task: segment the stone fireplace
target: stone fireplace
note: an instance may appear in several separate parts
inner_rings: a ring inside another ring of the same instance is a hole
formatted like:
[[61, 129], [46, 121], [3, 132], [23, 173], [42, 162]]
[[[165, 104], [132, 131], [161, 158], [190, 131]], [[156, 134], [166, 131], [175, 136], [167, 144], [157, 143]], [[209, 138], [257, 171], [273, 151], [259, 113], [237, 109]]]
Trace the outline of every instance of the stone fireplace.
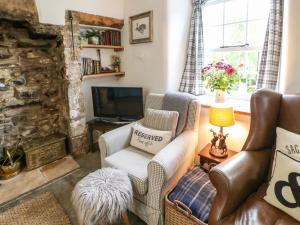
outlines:
[[66, 135], [68, 140], [68, 148], [70, 152], [75, 155], [86, 152], [87, 148], [86, 125], [81, 88], [80, 61], [78, 53], [73, 51], [73, 44], [78, 47], [79, 43], [78, 37], [72, 37], [70, 30], [71, 23], [67, 21], [65, 26], [58, 26], [38, 23], [38, 16], [34, 0], [9, 0], [11, 1], [0, 0], [0, 128], [9, 134], [9, 138], [3, 141], [5, 145], [13, 145], [21, 136], [23, 140], [30, 140], [34, 138], [42, 138], [55, 133], [62, 133]]

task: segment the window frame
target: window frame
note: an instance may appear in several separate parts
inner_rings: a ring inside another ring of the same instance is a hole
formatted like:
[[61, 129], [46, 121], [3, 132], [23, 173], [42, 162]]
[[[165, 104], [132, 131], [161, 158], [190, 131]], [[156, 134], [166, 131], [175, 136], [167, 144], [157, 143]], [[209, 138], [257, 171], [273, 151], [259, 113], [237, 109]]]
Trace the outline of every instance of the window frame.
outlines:
[[[246, 19], [244, 20], [225, 23], [225, 3], [233, 0], [211, 0], [206, 3], [204, 7], [219, 4], [223, 4], [223, 15], [222, 24], [210, 25], [205, 25], [203, 20], [203, 33], [207, 28], [222, 27], [222, 46], [215, 48], [213, 48], [206, 50], [205, 43], [204, 44], [204, 60], [205, 66], [208, 62], [207, 57], [212, 53], [216, 53], [237, 52], [241, 52], [245, 53], [253, 51], [258, 53], [258, 59], [257, 66], [259, 67], [260, 58], [263, 48], [263, 42], [261, 46], [255, 45], [250, 46], [248, 42], [249, 38], [248, 30], [249, 26], [249, 23], [258, 21], [267, 23], [268, 16], [257, 18], [248, 19], [249, 15], [249, 1], [252, 0], [247, 0], [246, 7]], [[245, 24], [245, 33], [244, 44], [241, 45], [225, 46], [225, 29], [227, 25], [233, 25], [236, 24]], [[251, 92], [230, 91], [230, 97], [234, 99], [249, 100], [252, 94]], [[210, 90], [206, 89], [206, 95], [212, 95], [214, 94]], [[259, 68], [257, 68], [257, 76], [258, 72]]]

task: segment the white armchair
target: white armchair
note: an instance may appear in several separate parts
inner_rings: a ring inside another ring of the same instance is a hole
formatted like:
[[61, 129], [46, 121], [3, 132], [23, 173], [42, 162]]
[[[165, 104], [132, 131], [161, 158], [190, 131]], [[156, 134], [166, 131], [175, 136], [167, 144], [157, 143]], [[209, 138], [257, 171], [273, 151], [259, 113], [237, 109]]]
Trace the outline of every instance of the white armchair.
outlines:
[[[104, 134], [99, 139], [99, 144], [101, 155], [101, 159], [102, 167], [113, 167], [127, 171], [132, 182], [134, 193], [134, 202], [130, 210], [149, 225], [163, 225], [163, 202], [165, 194], [176, 185], [178, 181], [187, 171], [193, 164], [198, 142], [198, 129], [200, 109], [200, 103], [194, 99], [189, 106], [188, 117], [184, 131], [156, 155], [150, 154], [137, 149], [129, 145], [131, 137], [133, 123], [119, 128]], [[164, 95], [154, 94], [149, 94], [146, 99], [146, 103], [145, 108], [161, 109]]]

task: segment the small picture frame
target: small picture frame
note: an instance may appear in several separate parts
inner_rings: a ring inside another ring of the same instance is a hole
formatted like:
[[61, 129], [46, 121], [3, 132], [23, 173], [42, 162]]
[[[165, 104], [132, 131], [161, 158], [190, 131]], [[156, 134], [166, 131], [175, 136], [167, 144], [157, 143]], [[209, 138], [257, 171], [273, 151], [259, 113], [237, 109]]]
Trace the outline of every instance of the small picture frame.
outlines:
[[130, 37], [130, 44], [134, 44], [152, 42], [153, 40], [153, 11], [150, 11], [129, 17]]

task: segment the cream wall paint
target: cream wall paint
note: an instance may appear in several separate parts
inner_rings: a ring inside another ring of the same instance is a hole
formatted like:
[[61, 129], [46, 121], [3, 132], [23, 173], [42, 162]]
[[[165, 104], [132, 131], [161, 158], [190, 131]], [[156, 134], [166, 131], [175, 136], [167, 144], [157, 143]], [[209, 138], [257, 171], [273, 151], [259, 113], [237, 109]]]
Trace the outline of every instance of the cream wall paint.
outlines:
[[281, 75], [280, 90], [284, 93], [300, 93], [300, 72], [299, 68], [300, 62], [300, 46], [299, 42], [300, 38], [300, 15], [299, 11], [300, 7], [300, 0], [285, 0], [284, 24], [283, 39], [282, 52]]
[[[125, 49], [123, 56], [123, 67], [128, 75], [123, 80], [128, 84], [142, 86], [145, 90], [146, 93], [151, 92], [157, 92], [161, 93], [166, 91], [167, 85], [167, 79], [166, 75], [167, 69], [167, 50], [166, 46], [167, 38], [167, 30], [166, 28], [167, 24], [166, 1], [156, 0], [146, 0], [142, 1], [138, 0], [125, 0], [124, 17], [125, 23], [123, 37], [123, 41]], [[129, 44], [129, 17], [149, 10], [153, 10], [153, 42], [138, 44]]]
[[192, 7], [191, 1], [187, 0], [184, 1], [180, 0], [168, 0], [167, 9], [167, 50], [168, 54], [167, 75], [167, 90], [172, 91], [177, 91], [179, 87], [180, 82], [185, 65], [188, 39], [190, 22]]
[[75, 10], [88, 13], [122, 19], [124, 16], [123, 11], [124, 13], [124, 0], [57, 0], [35, 0], [37, 7], [39, 15], [39, 19], [41, 23], [47, 23], [61, 25], [65, 25], [65, 10]]

